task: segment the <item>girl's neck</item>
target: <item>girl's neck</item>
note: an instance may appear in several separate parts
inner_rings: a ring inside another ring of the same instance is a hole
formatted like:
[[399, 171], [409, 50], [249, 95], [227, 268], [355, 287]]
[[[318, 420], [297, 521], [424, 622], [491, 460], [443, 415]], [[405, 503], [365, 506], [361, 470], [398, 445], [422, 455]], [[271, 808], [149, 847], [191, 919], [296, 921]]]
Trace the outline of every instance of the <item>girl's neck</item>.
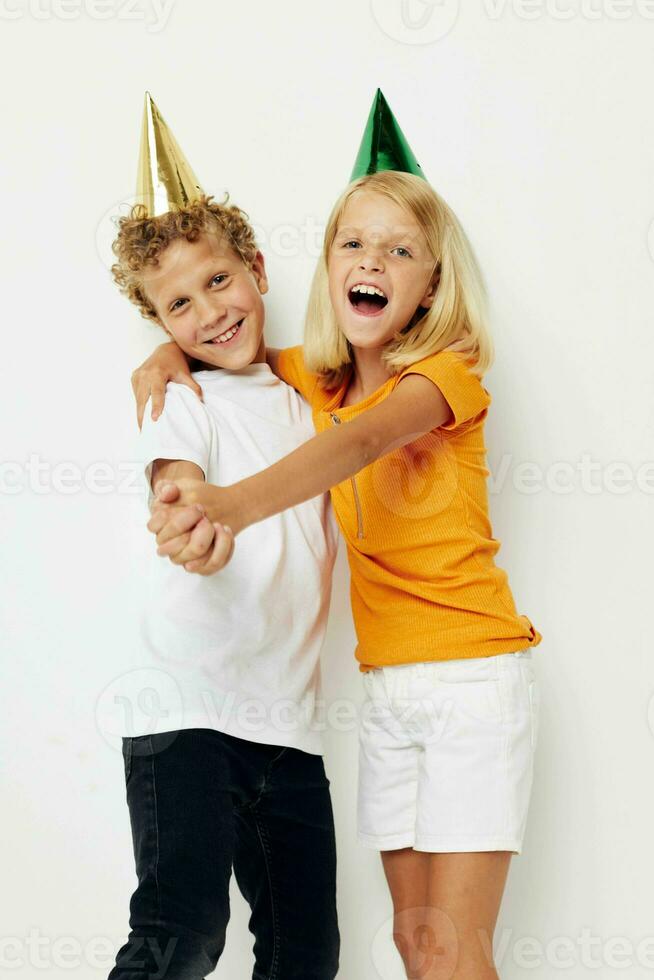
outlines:
[[352, 348], [354, 367], [352, 378], [344, 399], [344, 404], [354, 404], [366, 398], [385, 384], [392, 375], [385, 365], [381, 357], [379, 349], [370, 349]]

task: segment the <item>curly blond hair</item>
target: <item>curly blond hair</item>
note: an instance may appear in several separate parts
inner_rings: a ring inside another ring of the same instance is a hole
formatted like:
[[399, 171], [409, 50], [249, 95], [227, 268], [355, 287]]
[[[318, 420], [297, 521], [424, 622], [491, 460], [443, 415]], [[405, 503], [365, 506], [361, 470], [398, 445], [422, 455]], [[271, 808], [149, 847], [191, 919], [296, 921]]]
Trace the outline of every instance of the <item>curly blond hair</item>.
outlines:
[[111, 268], [113, 278], [120, 290], [139, 310], [144, 317], [160, 324], [159, 317], [144, 288], [142, 273], [146, 267], [156, 267], [162, 254], [174, 240], [184, 239], [188, 242], [195, 242], [203, 232], [226, 238], [248, 268], [252, 268], [257, 252], [255, 237], [247, 214], [235, 205], [229, 205], [227, 196], [223, 203], [214, 202], [212, 195], [205, 195], [182, 208], [150, 218], [143, 204], [132, 206], [129, 214], [118, 219], [118, 235], [111, 247], [118, 260]]

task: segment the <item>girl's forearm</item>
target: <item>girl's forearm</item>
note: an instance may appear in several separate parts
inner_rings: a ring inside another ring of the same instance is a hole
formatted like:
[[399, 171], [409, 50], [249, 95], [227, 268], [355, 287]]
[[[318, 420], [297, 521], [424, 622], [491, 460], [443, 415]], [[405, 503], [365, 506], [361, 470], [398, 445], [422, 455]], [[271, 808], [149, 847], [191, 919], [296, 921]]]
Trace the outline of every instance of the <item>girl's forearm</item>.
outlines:
[[324, 493], [355, 474], [375, 459], [378, 453], [366, 427], [354, 421], [322, 432], [267, 469], [220, 491], [220, 502], [216, 508], [209, 507], [208, 516], [212, 521], [225, 522], [225, 493], [229, 501], [228, 509], [236, 516], [232, 518], [237, 531]]

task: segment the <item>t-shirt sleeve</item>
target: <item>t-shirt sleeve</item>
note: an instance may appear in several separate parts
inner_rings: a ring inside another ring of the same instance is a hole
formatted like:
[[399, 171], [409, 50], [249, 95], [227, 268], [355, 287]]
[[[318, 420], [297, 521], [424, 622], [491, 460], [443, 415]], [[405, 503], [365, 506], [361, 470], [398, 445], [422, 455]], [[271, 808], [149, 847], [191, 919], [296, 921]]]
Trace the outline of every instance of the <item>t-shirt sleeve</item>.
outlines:
[[194, 463], [202, 469], [206, 480], [212, 447], [212, 430], [206, 408], [197, 395], [184, 385], [168, 382], [166, 390], [166, 396], [162, 413], [155, 422], [151, 417], [151, 399], [146, 405], [138, 446], [139, 457], [143, 462], [146, 482], [149, 492], [153, 461], [157, 459], [184, 460]]
[[281, 350], [278, 361], [278, 370], [280, 378], [299, 392], [310, 405], [317, 387], [319, 379], [317, 374], [308, 371], [305, 366], [302, 345]]
[[413, 374], [419, 374], [431, 380], [439, 389], [451, 408], [454, 417], [452, 421], [440, 427], [445, 430], [452, 431], [482, 413], [490, 405], [491, 396], [483, 386], [480, 379], [474, 374], [462, 356], [452, 351], [441, 351], [409, 366], [401, 373], [400, 378]]

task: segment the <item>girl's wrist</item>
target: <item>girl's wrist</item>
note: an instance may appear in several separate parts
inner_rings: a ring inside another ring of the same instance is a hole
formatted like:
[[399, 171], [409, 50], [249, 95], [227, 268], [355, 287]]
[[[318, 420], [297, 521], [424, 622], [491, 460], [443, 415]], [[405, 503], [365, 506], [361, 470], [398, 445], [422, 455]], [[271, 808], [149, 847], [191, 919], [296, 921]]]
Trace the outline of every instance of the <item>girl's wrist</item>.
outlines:
[[248, 515], [245, 503], [245, 497], [241, 489], [241, 485], [238, 483], [224, 487], [212, 487], [210, 504], [205, 508], [208, 519], [213, 523], [217, 523], [228, 526], [235, 536], [247, 527], [253, 522]]

